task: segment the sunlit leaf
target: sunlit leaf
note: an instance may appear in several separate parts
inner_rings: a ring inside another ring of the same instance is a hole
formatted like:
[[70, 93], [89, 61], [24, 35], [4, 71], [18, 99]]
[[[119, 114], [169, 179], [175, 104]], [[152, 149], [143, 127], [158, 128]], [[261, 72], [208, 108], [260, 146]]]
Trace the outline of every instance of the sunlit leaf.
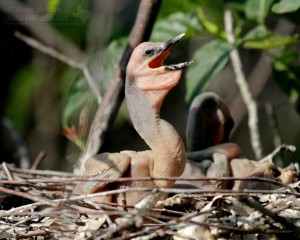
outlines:
[[200, 21], [204, 28], [209, 34], [216, 35], [221, 38], [226, 39], [226, 35], [224, 31], [216, 24], [208, 19], [206, 15], [208, 15], [207, 14], [202, 7], [199, 7], [197, 11], [198, 15], [198, 17]]
[[265, 38], [262, 38], [250, 40], [247, 41], [242, 45], [246, 48], [263, 49], [267, 49], [271, 48], [278, 47], [296, 42], [297, 40], [295, 37], [291, 36], [279, 36], [273, 35]]
[[188, 35], [193, 35], [202, 31], [203, 29], [199, 21], [198, 20], [196, 13], [186, 13], [186, 14], [179, 12], [177, 12], [157, 21], [155, 24], [154, 29], [151, 36], [151, 41], [157, 42], [164, 41], [173, 37], [181, 33], [185, 33]]
[[276, 33], [271, 31], [264, 26], [257, 26], [251, 30], [242, 38], [243, 43], [244, 41], [243, 46], [247, 48], [262, 49], [267, 49], [277, 47], [295, 42], [298, 38], [291, 36], [280, 36], [276, 35]]
[[281, 14], [292, 12], [293, 12], [299, 9], [300, 7], [300, 0], [281, 0], [281, 1], [277, 3], [272, 6], [272, 10], [274, 13]]
[[229, 57], [229, 53], [233, 48], [233, 46], [224, 41], [215, 40], [206, 44], [196, 51], [192, 59], [196, 62], [188, 68], [186, 78], [186, 102], [190, 103], [195, 95], [199, 94], [203, 89], [209, 80], [223, 69], [226, 65], [228, 61]]
[[[224, 8], [224, 4], [223, 0], [199, 0], [200, 3], [198, 7], [197, 8], [198, 15], [201, 21], [201, 23], [204, 19], [212, 25], [216, 26], [220, 31], [224, 29], [224, 22], [223, 18]], [[200, 16], [199, 14], [200, 12]]]
[[58, 5], [59, 7], [60, 0], [48, 0], [47, 13], [50, 18], [54, 16], [54, 15], [58, 9]]

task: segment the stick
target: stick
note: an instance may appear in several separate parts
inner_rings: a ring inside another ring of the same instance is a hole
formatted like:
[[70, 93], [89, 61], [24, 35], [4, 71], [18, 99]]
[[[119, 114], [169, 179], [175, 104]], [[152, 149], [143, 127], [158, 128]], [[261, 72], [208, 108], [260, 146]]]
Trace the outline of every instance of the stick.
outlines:
[[[236, 82], [239, 87], [242, 96], [247, 108], [249, 116], [248, 121], [248, 126], [249, 126], [251, 142], [253, 150], [257, 159], [260, 159], [262, 156], [262, 148], [261, 143], [258, 126], [257, 106], [255, 101], [252, 96], [251, 92], [247, 83], [244, 72], [243, 72], [241, 60], [238, 53], [238, 51], [235, 47], [230, 53], [230, 57], [234, 71], [236, 76]], [[224, 20], [225, 28], [227, 35], [227, 41], [231, 44], [235, 44], [235, 38], [233, 32], [233, 23], [231, 10], [229, 9], [228, 5], [225, 5]]]
[[88, 68], [85, 63], [81, 63], [59, 52], [54, 49], [43, 44], [36, 40], [21, 33], [17, 31], [15, 33], [15, 37], [16, 37], [24, 42], [28, 45], [54, 58], [59, 60], [64, 63], [76, 69], [77, 69], [81, 70], [85, 77], [88, 83], [91, 90], [95, 96], [97, 100], [98, 104], [100, 104], [102, 100], [102, 98], [99, 91], [95, 81], [92, 77]]

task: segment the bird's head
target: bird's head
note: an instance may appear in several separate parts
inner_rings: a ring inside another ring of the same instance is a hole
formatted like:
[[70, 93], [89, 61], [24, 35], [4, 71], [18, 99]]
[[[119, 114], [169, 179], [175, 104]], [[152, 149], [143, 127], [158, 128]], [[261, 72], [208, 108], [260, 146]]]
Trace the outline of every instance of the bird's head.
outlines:
[[170, 89], [177, 85], [182, 73], [182, 69], [192, 64], [192, 61], [188, 62], [181, 63], [169, 65], [163, 65], [163, 63], [167, 56], [168, 56], [173, 45], [181, 39], [185, 34], [183, 33], [176, 37], [161, 43], [156, 43], [146, 42], [142, 43], [135, 48], [132, 54], [127, 67], [127, 75], [130, 80], [134, 84], [147, 95], [150, 95], [152, 102], [151, 100], [153, 106], [160, 107], [161, 103], [163, 99]]

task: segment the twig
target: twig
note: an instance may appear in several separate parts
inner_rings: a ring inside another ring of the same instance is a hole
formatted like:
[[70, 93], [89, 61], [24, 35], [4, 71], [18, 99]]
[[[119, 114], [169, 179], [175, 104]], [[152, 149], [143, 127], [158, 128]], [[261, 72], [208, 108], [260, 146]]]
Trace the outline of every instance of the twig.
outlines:
[[[272, 71], [269, 60], [264, 52], [262, 52], [259, 58], [256, 62], [251, 73], [248, 78], [248, 84], [252, 94], [256, 99], [262, 93], [268, 82], [272, 73]], [[230, 111], [235, 122], [235, 126], [232, 132], [233, 133], [235, 132], [238, 126], [239, 126], [246, 115], [247, 111], [243, 102], [243, 97], [238, 93], [232, 102], [231, 101], [230, 107]], [[287, 36], [293, 33], [296, 26], [282, 19], [280, 20], [278, 20], [277, 24], [274, 29], [274, 32], [280, 33], [278, 34]], [[284, 48], [280, 48], [280, 52], [284, 50]]]
[[65, 63], [70, 66], [77, 69], [81, 69], [83, 68], [85, 64], [76, 62], [76, 61], [58, 52], [52, 48], [45, 45], [34, 39], [23, 34], [18, 31], [17, 31], [14, 33], [15, 37], [16, 37], [24, 42], [28, 45], [40, 51], [41, 52], [46, 54], [54, 58], [59, 60], [64, 63]]
[[34, 161], [30, 169], [32, 170], [36, 170], [40, 164], [42, 160], [46, 157], [46, 152], [44, 151], [40, 151]]
[[14, 180], [14, 179], [6, 163], [7, 162], [2, 162], [2, 167], [7, 177], [10, 181]]
[[28, 217], [8, 227], [0, 230], [0, 234], [4, 233], [4, 232], [9, 230], [13, 227], [15, 227], [19, 225], [23, 224], [29, 221], [30, 221], [36, 217], [37, 216], [32, 216]]
[[133, 49], [142, 42], [146, 41], [149, 37], [153, 27], [159, 8], [161, 4], [161, 0], [142, 0], [140, 4], [135, 22], [129, 37], [129, 41], [124, 51], [122, 58], [116, 68], [111, 84], [100, 105], [94, 117], [87, 140], [85, 149], [78, 163], [77, 169], [75, 169], [76, 174], [82, 172], [82, 168], [86, 160], [98, 152], [103, 143], [105, 134], [112, 124], [116, 116], [118, 110], [124, 97], [124, 87], [126, 72], [126, 67]]
[[51, 170], [37, 170], [29, 169], [15, 168], [11, 168], [10, 166], [10, 170], [16, 173], [25, 174], [39, 175], [44, 176], [49, 176], [64, 177], [68, 177], [66, 176], [73, 177], [74, 175], [75, 174], [68, 172], [57, 171]]
[[[251, 142], [253, 150], [257, 159], [260, 159], [262, 156], [262, 148], [261, 143], [258, 126], [257, 106], [255, 101], [253, 98], [246, 80], [244, 72], [243, 72], [241, 60], [238, 53], [238, 51], [235, 47], [230, 53], [230, 57], [232, 64], [236, 77], [236, 82], [239, 87], [242, 96], [247, 108], [249, 116], [248, 121], [248, 126], [249, 126]], [[224, 20], [225, 28], [227, 36], [227, 41], [231, 44], [235, 44], [235, 38], [233, 32], [233, 25], [232, 14], [227, 4], [225, 5]]]
[[[33, 11], [33, 9], [38, 9], [28, 4], [24, 4], [19, 1], [13, 0], [0, 0], [0, 8], [11, 16], [11, 18], [7, 18], [7, 24], [15, 24], [13, 23], [21, 24], [29, 30], [34, 36], [45, 44], [53, 47], [53, 48], [67, 56], [69, 56], [74, 59], [77, 59], [78, 62], [87, 62], [87, 56], [72, 42], [64, 38], [47, 22], [43, 18], [37, 11]], [[37, 24], [30, 21], [32, 19], [42, 19]]]
[[81, 70], [85, 77], [88, 83], [91, 90], [95, 96], [97, 100], [98, 104], [100, 104], [102, 100], [102, 98], [99, 91], [95, 81], [92, 77], [87, 66], [86, 67], [86, 63], [82, 63], [78, 62], [71, 58], [61, 53], [50, 47], [46, 46], [38, 41], [23, 34], [17, 31], [16, 30], [15, 35], [16, 37], [24, 42], [28, 45], [54, 58], [59, 60], [64, 63], [76, 69], [77, 69]]
[[131, 216], [131, 218], [121, 223], [115, 227], [111, 229], [108, 230], [108, 231], [97, 238], [94, 239], [101, 240], [112, 239], [113, 235], [116, 233], [126, 229], [130, 227], [136, 226], [134, 227], [140, 227], [142, 223], [142, 221], [141, 217], [137, 216]]
[[27, 193], [13, 190], [6, 188], [0, 186], [0, 192], [1, 192], [12, 195], [17, 196], [31, 200], [35, 202], [39, 202], [46, 205], [53, 206], [53, 207], [57, 205], [57, 204], [51, 201], [34, 196], [31, 195]]
[[274, 111], [273, 106], [270, 102], [269, 102], [265, 104], [265, 107], [269, 123], [272, 135], [273, 135], [273, 138], [274, 146], [277, 147], [281, 144], [282, 144], [281, 135], [279, 131], [277, 119]]
[[0, 184], [21, 185], [25, 185], [41, 183], [50, 184], [63, 185], [70, 184], [74, 185], [75, 183], [82, 182], [87, 182], [92, 181], [114, 183], [130, 182], [145, 181], [161, 180], [178, 181], [182, 180], [183, 181], [237, 181], [235, 180], [242, 181], [255, 181], [273, 184], [279, 186], [289, 189], [291, 189], [289, 186], [283, 183], [270, 179], [258, 177], [204, 177], [196, 178], [190, 177], [192, 178], [169, 177], [162, 178], [142, 177], [133, 178], [131, 177], [123, 177], [114, 179], [106, 178], [101, 178], [101, 179], [88, 176], [77, 176], [73, 177], [67, 178], [62, 178], [54, 179], [56, 178], [42, 179], [8, 180], [0, 180]]
[[288, 219], [280, 216], [268, 209], [264, 207], [256, 201], [252, 199], [248, 198], [242, 200], [240, 201], [251, 207], [265, 215], [270, 217], [271, 218], [275, 221], [280, 223], [285, 226], [289, 229], [293, 230], [296, 235], [299, 235], [300, 233], [300, 228], [294, 224]]
[[296, 151], [296, 147], [294, 145], [290, 145], [282, 144], [280, 145], [271, 153], [259, 161], [262, 162], [273, 162], [273, 159], [279, 154], [285, 151], [287, 152], [291, 152], [292, 153]]
[[97, 204], [92, 201], [88, 199], [86, 199], [85, 198], [84, 203], [90, 205], [97, 210], [97, 211], [102, 213], [107, 222], [109, 226], [112, 226], [113, 224], [112, 220], [110, 218], [103, 210], [101, 206], [102, 205]]

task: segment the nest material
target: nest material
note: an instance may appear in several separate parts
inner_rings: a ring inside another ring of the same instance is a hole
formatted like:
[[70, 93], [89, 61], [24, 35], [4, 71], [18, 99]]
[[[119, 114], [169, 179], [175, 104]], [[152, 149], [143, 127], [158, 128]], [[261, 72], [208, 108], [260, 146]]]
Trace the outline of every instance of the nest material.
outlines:
[[[178, 239], [277, 239], [284, 236], [290, 238], [300, 236], [300, 203], [299, 182], [275, 190], [253, 191], [209, 190], [199, 189], [123, 189], [118, 191], [152, 191], [153, 194], [134, 206], [121, 207], [110, 204], [95, 204], [90, 198], [100, 193], [78, 196], [72, 196], [72, 190], [76, 182], [84, 180], [70, 173], [47, 171], [18, 169], [2, 163], [1, 173], [1, 184], [0, 239]], [[158, 191], [170, 192], [171, 197], [163, 201], [157, 203], [153, 200]]]

